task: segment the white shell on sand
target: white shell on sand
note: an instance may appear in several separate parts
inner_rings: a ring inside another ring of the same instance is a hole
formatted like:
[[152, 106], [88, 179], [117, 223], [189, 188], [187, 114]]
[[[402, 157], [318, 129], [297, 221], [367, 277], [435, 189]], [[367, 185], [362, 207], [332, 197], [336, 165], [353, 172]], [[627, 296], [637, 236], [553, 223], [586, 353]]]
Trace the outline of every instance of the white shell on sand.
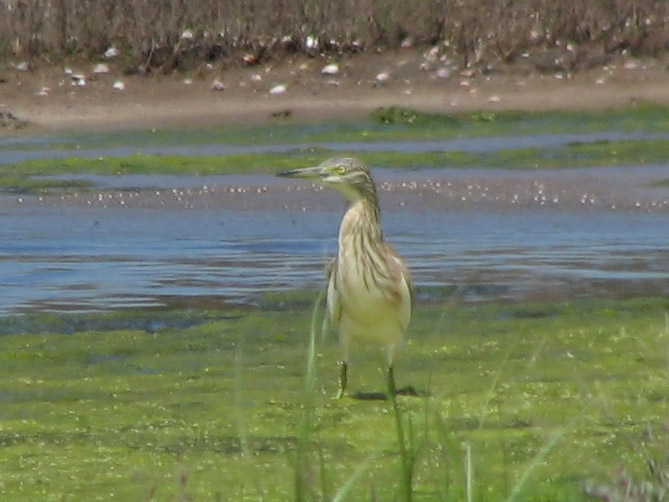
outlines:
[[92, 70], [94, 74], [105, 74], [110, 72], [109, 66], [105, 63], [99, 63], [94, 66]]
[[224, 83], [217, 79], [215, 80], [214, 80], [211, 86], [211, 89], [217, 91], [222, 91], [226, 89], [226, 87]]
[[339, 71], [339, 66], [340, 65], [332, 63], [334, 64], [329, 64], [324, 67], [321, 71], [322, 74], [330, 75], [334, 75], [338, 73]]
[[103, 55], [105, 59], [111, 59], [118, 56], [120, 53], [120, 51], [112, 45], [107, 49], [106, 50]]
[[287, 90], [287, 86], [283, 84], [279, 84], [272, 87], [269, 91], [269, 93], [274, 95], [278, 94], [282, 94], [286, 92]]

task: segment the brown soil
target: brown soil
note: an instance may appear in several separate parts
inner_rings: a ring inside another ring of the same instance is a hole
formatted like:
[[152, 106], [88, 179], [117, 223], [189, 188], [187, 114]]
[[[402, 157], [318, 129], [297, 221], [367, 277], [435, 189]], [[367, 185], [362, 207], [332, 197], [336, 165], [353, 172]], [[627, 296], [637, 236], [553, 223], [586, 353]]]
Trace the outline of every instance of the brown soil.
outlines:
[[[518, 109], [533, 110], [599, 108], [624, 105], [636, 100], [646, 100], [669, 105], [669, 73], [663, 60], [629, 60], [577, 73], [541, 74], [517, 67], [486, 75], [475, 72], [451, 70], [448, 78], [437, 74], [438, 64], [421, 69], [425, 62], [422, 51], [412, 50], [406, 52], [356, 56], [342, 61], [336, 75], [325, 75], [320, 72], [326, 63], [319, 59], [305, 59], [285, 62], [276, 66], [253, 66], [224, 71], [216, 66], [202, 70], [197, 75], [177, 74], [166, 76], [126, 76], [110, 61], [108, 74], [93, 74], [91, 63], [73, 66], [73, 72], [86, 74], [86, 84], [82, 87], [74, 86], [72, 77], [61, 69], [47, 68], [23, 72], [11, 71], [0, 85], [0, 111], [5, 119], [11, 114], [16, 120], [7, 119], [0, 132], [15, 134], [22, 121], [28, 121], [24, 131], [85, 130], [203, 126], [230, 123], [314, 122], [362, 117], [379, 106], [401, 105], [427, 111], [450, 112], [483, 109]], [[277, 84], [286, 85], [286, 92], [272, 95], [269, 90]], [[225, 85], [225, 90], [211, 90], [216, 79]], [[125, 90], [113, 90], [113, 84], [119, 80], [125, 84]], [[387, 81], [379, 82], [376, 77], [381, 73], [388, 73]]]

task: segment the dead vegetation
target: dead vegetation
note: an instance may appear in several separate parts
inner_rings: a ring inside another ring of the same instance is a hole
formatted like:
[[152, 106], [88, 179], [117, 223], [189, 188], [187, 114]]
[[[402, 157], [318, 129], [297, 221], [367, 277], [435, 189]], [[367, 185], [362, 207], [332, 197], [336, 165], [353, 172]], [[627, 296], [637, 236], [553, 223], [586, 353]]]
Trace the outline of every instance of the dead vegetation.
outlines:
[[195, 2], [179, 0], [0, 0], [0, 59], [11, 62], [29, 61], [31, 65], [60, 63], [73, 57], [99, 60], [110, 47], [117, 48], [127, 72], [169, 71], [192, 68], [214, 61], [236, 64], [251, 64], [279, 59], [295, 53], [332, 56], [360, 51], [393, 49], [412, 45], [438, 48], [438, 57], [449, 58], [457, 66], [486, 68], [522, 60], [542, 71], [569, 70], [604, 63], [611, 57], [624, 53], [636, 56], [657, 56], [669, 50], [669, 3], [665, 0], [502, 0], [424, 0], [418, 3], [399, 0], [344, 0], [337, 2], [318, 0], [206, 0]]

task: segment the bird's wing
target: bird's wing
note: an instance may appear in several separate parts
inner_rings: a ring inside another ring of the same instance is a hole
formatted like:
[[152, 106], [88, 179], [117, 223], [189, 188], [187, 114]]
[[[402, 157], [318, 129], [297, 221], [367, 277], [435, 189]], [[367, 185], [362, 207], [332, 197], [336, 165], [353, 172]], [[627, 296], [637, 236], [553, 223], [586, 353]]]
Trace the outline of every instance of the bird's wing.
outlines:
[[327, 298], [327, 306], [330, 322], [336, 326], [339, 322], [341, 314], [341, 304], [337, 290], [336, 283], [336, 258], [333, 258], [326, 267], [326, 276], [328, 281]]
[[400, 315], [400, 322], [404, 331], [408, 327], [413, 307], [414, 297], [412, 280], [408, 268], [400, 256], [390, 244], [384, 242], [386, 249], [386, 253], [389, 258], [387, 261], [387, 267], [393, 282], [396, 286], [394, 293], [399, 311]]

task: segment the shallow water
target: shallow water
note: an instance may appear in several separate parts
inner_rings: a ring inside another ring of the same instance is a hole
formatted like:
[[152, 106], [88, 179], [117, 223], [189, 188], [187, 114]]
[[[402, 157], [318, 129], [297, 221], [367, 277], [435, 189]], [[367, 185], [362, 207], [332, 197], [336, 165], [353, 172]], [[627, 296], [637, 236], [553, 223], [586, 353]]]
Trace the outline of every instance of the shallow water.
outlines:
[[[342, 203], [338, 195], [299, 182], [266, 176], [129, 176], [65, 175], [57, 177], [92, 181], [95, 190], [55, 195], [0, 195], [0, 315], [38, 311], [104, 311], [115, 308], [160, 306], [174, 304], [255, 304], [267, 292], [323, 286], [324, 267], [334, 253]], [[418, 288], [418, 298], [435, 300], [451, 293], [464, 301], [565, 299], [579, 297], [669, 295], [669, 195], [666, 187], [650, 187], [653, 182], [666, 178], [666, 165], [557, 170], [424, 169], [416, 171], [384, 169], [375, 173], [381, 199], [386, 237], [406, 257]], [[2, 162], [74, 155], [123, 155], [139, 151], [155, 153], [210, 154], [289, 150], [302, 146], [349, 150], [388, 150], [410, 152], [441, 150], [487, 151], [504, 148], [547, 147], [578, 141], [650, 138], [647, 134], [606, 132], [576, 135], [568, 134], [497, 138], [464, 138], [444, 141], [257, 145], [152, 146], [118, 149], [61, 150], [33, 138], [27, 150], [13, 150], [12, 141], [1, 141]]]
[[[116, 308], [159, 306], [178, 302], [212, 301], [254, 304], [263, 292], [323, 286], [323, 270], [336, 246], [335, 237], [340, 213], [323, 210], [241, 210], [181, 209], [45, 207], [36, 206], [2, 211], [3, 233], [0, 251], [0, 314], [36, 311], [102, 311]], [[587, 297], [669, 294], [669, 254], [667, 250], [666, 214], [601, 211], [581, 212], [511, 210], [498, 213], [476, 210], [444, 211], [407, 209], [384, 211], [386, 236], [407, 259], [417, 285], [419, 299], [431, 298], [432, 288], [455, 288], [455, 294], [467, 301], [496, 300], [533, 300]]]

